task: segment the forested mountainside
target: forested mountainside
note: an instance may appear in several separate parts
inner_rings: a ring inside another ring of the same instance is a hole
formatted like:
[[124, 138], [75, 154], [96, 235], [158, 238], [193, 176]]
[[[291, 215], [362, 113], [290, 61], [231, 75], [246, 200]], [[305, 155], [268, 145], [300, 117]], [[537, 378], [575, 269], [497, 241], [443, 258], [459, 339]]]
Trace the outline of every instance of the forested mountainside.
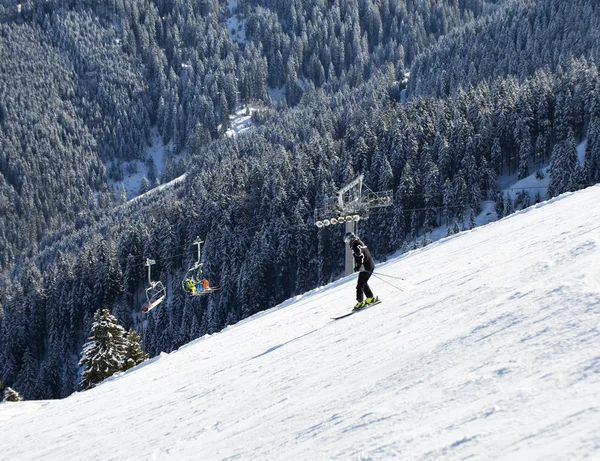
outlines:
[[442, 97], [468, 86], [499, 77], [513, 76], [519, 79], [531, 77], [537, 70], [547, 68], [556, 73], [572, 57], [584, 57], [597, 63], [600, 59], [600, 44], [597, 33], [600, 27], [600, 3], [586, 0], [557, 1], [553, 0], [539, 0], [527, 2], [512, 2], [495, 14], [491, 14], [479, 21], [473, 21], [463, 28], [452, 31], [436, 44], [418, 56], [411, 67], [411, 79], [409, 83], [409, 91], [412, 96], [432, 95]]
[[[565, 46], [559, 51], [557, 70], [544, 66], [525, 78], [510, 74], [460, 88], [443, 98], [408, 95], [408, 103], [402, 104], [398, 80], [402, 62], [373, 62], [364, 82], [316, 85], [309, 73], [296, 76], [304, 93], [298, 105], [262, 109], [255, 118], [259, 126], [254, 132], [235, 138], [221, 138], [196, 120], [196, 128], [205, 134], [186, 142], [188, 173], [184, 180], [164, 190], [155, 190], [124, 204], [98, 206], [56, 233], [47, 233], [37, 247], [22, 255], [13, 271], [0, 275], [0, 378], [29, 398], [57, 398], [73, 392], [77, 383], [77, 358], [96, 309], [108, 306], [126, 328], [140, 328], [140, 312], [146, 278], [145, 258], [156, 258], [152, 276], [167, 283], [168, 302], [147, 316], [146, 349], [151, 355], [169, 351], [205, 333], [213, 332], [295, 295], [336, 278], [343, 269], [339, 228], [316, 229], [312, 217], [313, 209], [345, 183], [363, 172], [366, 184], [374, 190], [393, 190], [394, 206], [373, 213], [368, 221], [360, 222], [360, 232], [378, 259], [396, 250], [426, 244], [433, 227], [446, 226], [449, 233], [470, 227], [484, 200], [496, 200], [498, 217], [540, 199], [521, 194], [517, 204], [503, 198], [496, 185], [497, 175], [528, 176], [549, 163], [550, 196], [600, 181], [599, 73], [595, 62]], [[187, 298], [180, 283], [193, 258], [192, 240], [198, 235], [207, 241], [203, 251], [206, 275], [222, 288], [221, 294], [201, 299]], [[210, 27], [220, 28], [206, 1], [188, 4], [202, 17], [214, 17]], [[245, 36], [246, 43], [231, 41], [233, 49], [242, 49], [236, 71], [249, 48], [265, 49]], [[482, 8], [467, 8], [469, 2], [458, 3], [466, 18], [496, 9], [474, 1]], [[584, 138], [588, 140], [584, 166], [579, 165], [575, 145]], [[279, 6], [262, 3], [255, 16], [272, 17]], [[282, 16], [281, 41], [296, 29]], [[174, 94], [200, 98], [205, 93], [184, 93], [177, 76]], [[511, 21], [512, 15], [498, 15], [493, 23], [482, 17], [476, 25]], [[252, 22], [251, 13], [239, 1], [240, 21]], [[523, 1], [508, 5], [529, 10], [531, 2]], [[328, 2], [335, 5], [366, 5], [370, 2]], [[472, 39], [487, 41], [484, 29]], [[154, 4], [160, 13], [166, 6], [161, 2]], [[14, 22], [15, 27], [27, 26], [25, 20]], [[295, 10], [307, 11], [296, 1]], [[207, 74], [197, 73], [195, 79], [202, 80]], [[191, 102], [182, 96], [181, 107]]]
[[34, 1], [18, 3], [6, 0], [0, 1], [0, 155], [0, 267], [7, 267], [22, 250], [38, 243], [48, 231], [56, 231], [78, 219], [92, 207], [103, 213], [122, 199], [108, 185], [108, 179], [120, 180], [134, 159], [148, 161], [150, 187], [173, 178], [159, 173], [145, 154], [152, 126], [156, 126], [165, 143], [172, 141], [175, 155], [187, 147], [192, 150], [222, 135], [228, 127], [229, 116], [241, 102], [271, 104], [269, 89], [284, 87], [288, 106], [296, 104], [305, 92], [324, 85], [331, 91], [367, 81], [378, 66], [391, 65], [400, 81], [406, 64], [444, 33], [494, 8], [496, 1], [480, 0], [461, 1], [437, 0], [422, 2], [355, 0], [277, 2], [197, 0]]

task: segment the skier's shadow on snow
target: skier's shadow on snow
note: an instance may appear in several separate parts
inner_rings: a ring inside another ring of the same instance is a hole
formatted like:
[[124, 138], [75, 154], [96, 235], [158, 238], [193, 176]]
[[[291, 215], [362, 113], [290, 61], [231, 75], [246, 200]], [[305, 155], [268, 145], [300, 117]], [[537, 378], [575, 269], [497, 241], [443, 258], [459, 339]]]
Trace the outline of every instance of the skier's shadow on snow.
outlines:
[[302, 335], [285, 342], [270, 348], [264, 352], [253, 357], [250, 360], [256, 359], [263, 356], [268, 354], [284, 346], [299, 340], [317, 331], [317, 329], [308, 332]]

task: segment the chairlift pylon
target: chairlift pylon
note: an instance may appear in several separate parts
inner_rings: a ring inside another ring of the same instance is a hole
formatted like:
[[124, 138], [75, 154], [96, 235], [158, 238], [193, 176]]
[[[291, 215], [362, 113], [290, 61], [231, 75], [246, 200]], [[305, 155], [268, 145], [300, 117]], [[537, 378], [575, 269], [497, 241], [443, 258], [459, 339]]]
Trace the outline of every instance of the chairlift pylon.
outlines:
[[[361, 174], [336, 192], [335, 196], [325, 197], [321, 205], [314, 210], [314, 223], [320, 229], [343, 223], [345, 232], [357, 232], [357, 226], [358, 222], [369, 218], [370, 210], [384, 207], [391, 206], [393, 201], [393, 190], [374, 192], [363, 183], [364, 175]], [[345, 274], [349, 275], [353, 272], [354, 262], [349, 245], [345, 247]]]
[[147, 258], [145, 265], [148, 267], [148, 288], [146, 289], [146, 293], [147, 303], [143, 306], [141, 310], [146, 313], [163, 302], [166, 297], [166, 289], [161, 281], [152, 281], [151, 274], [151, 266], [155, 264], [155, 260]]

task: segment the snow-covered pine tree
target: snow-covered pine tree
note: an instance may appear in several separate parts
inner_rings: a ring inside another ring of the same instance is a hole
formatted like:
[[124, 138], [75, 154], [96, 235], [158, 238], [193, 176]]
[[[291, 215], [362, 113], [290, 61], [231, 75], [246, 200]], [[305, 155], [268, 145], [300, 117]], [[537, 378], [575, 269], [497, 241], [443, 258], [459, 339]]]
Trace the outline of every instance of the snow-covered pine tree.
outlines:
[[140, 338], [138, 334], [134, 330], [130, 328], [127, 334], [126, 338], [127, 342], [125, 352], [123, 363], [123, 372], [141, 363], [147, 359], [148, 355], [143, 352], [140, 343]]
[[410, 249], [408, 241], [408, 237], [406, 237], [402, 245], [401, 252], [402, 250], [402, 254], [404, 254], [411, 250]]
[[517, 193], [517, 199], [514, 204], [516, 209], [524, 209], [530, 206], [531, 204], [531, 199], [529, 194], [528, 191], [524, 190], [522, 191]]
[[503, 216], [507, 216], [513, 213], [514, 209], [513, 206], [513, 202], [511, 197], [507, 192], [504, 202]]
[[401, 247], [406, 237], [405, 232], [405, 220], [403, 208], [402, 194], [402, 190], [397, 190], [394, 195], [394, 199], [392, 207], [392, 222], [389, 229], [390, 241], [390, 245], [395, 248]]
[[20, 393], [10, 387], [7, 387], [5, 391], [4, 397], [5, 401], [14, 402], [22, 401], [24, 400]]
[[28, 399], [35, 399], [37, 396], [37, 389], [36, 389], [38, 369], [38, 365], [29, 347], [27, 347], [23, 356], [23, 365], [18, 379], [14, 385], [19, 388]]
[[594, 184], [600, 181], [600, 117], [594, 117], [590, 123], [588, 131], [588, 142], [585, 154], [585, 162], [584, 167], [588, 184]]
[[550, 178], [550, 182], [548, 188], [548, 196], [553, 197], [568, 191], [573, 191], [578, 189], [579, 171], [580, 167], [578, 161], [578, 156], [576, 148], [576, 144], [572, 130], [568, 129], [567, 139], [556, 144], [553, 150], [548, 171]]
[[123, 369], [123, 362], [127, 348], [127, 344], [123, 327], [119, 325], [117, 319], [111, 315], [108, 309], [98, 309], [94, 315], [94, 322], [91, 329], [91, 335], [83, 346], [82, 357], [79, 364], [86, 367], [81, 377], [81, 385], [83, 389], [89, 389], [115, 373]]
[[525, 120], [520, 119], [517, 123], [515, 131], [516, 142], [518, 146], [518, 150], [517, 154], [518, 158], [518, 179], [523, 179], [529, 175], [529, 162], [532, 153], [531, 138], [530, 132]]
[[425, 247], [433, 243], [428, 234], [426, 233], [428, 232], [424, 232], [423, 237], [421, 241], [421, 246], [424, 247]]
[[546, 145], [547, 143], [546, 138], [543, 134], [539, 134], [537, 138], [535, 146], [535, 154], [534, 158], [535, 160], [535, 164], [538, 166], [542, 164], [546, 155]]
[[497, 216], [498, 219], [501, 219], [504, 215], [504, 197], [502, 193], [498, 193], [496, 196], [495, 205], [495, 209]]
[[542, 201], [541, 196], [539, 192], [536, 192], [534, 202], [536, 204], [541, 202]]
[[143, 176], [141, 180], [139, 188], [138, 195], [142, 195], [150, 190], [151, 188], [150, 182], [146, 176]]
[[453, 235], [453, 232], [451, 227], [450, 226], [450, 220], [448, 220], [446, 224], [446, 237]]
[[455, 221], [454, 224], [452, 232], [452, 234], [456, 234], [460, 232], [459, 225], [458, 226], [458, 221]]
[[120, 189], [119, 195], [118, 204], [124, 204], [127, 200], [127, 194], [124, 183], [122, 183]]

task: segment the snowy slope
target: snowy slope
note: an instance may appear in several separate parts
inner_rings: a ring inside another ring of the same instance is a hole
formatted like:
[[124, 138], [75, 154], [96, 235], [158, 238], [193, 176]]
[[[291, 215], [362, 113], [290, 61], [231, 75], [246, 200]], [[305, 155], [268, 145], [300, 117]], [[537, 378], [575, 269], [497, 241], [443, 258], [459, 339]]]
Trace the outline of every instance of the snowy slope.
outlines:
[[460, 460], [539, 460], [600, 459], [600, 192], [600, 185], [572, 194], [567, 194], [472, 231], [461, 233], [381, 265], [371, 285], [384, 303], [337, 322], [329, 319], [353, 304], [355, 275], [306, 294], [140, 366], [93, 389], [62, 400], [0, 404], [0, 444], [3, 460], [90, 460], [220, 460], [229, 459], [252, 460]]

